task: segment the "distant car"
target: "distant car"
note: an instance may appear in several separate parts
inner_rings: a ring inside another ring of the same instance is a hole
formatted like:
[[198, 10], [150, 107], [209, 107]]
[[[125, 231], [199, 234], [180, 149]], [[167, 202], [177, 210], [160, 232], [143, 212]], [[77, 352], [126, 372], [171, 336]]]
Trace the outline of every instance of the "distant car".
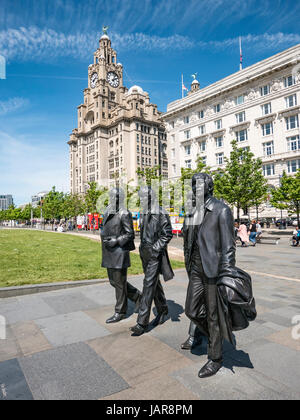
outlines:
[[275, 221], [276, 228], [277, 227], [284, 225], [284, 224], [287, 225], [287, 223], [286, 219], [279, 219]]
[[298, 226], [298, 222], [296, 218], [294, 221], [293, 219], [292, 226], [296, 226], [294, 227]]

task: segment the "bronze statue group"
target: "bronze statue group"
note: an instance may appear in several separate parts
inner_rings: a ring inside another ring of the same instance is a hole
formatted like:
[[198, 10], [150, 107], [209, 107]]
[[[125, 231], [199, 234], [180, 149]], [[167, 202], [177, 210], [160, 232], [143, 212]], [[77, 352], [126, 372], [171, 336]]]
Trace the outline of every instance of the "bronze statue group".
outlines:
[[[185, 217], [183, 229], [185, 263], [189, 281], [186, 298], [185, 313], [190, 320], [189, 338], [181, 345], [182, 349], [190, 350], [201, 342], [203, 337], [207, 337], [208, 361], [200, 370], [198, 376], [204, 378], [215, 375], [222, 366], [223, 361], [222, 350], [224, 340], [228, 341], [235, 347], [234, 331], [245, 329], [256, 316], [255, 304], [250, 275], [235, 266], [235, 246], [234, 223], [232, 212], [228, 206], [213, 196], [213, 180], [208, 174], [200, 173], [192, 177], [192, 190], [188, 193], [185, 205]], [[128, 298], [135, 303], [135, 310], [138, 314], [136, 325], [131, 328], [132, 336], [139, 336], [146, 332], [149, 324], [153, 300], [158, 313], [151, 325], [159, 325], [166, 321], [168, 313], [168, 306], [160, 278], [160, 273], [165, 281], [171, 280], [174, 276], [166, 248], [172, 237], [172, 226], [167, 212], [160, 206], [154, 190], [148, 186], [140, 187], [139, 196], [142, 210], [140, 220], [140, 245], [139, 250], [144, 272], [143, 288], [142, 293], [127, 281], [127, 270], [130, 265], [130, 251], [135, 249], [132, 216], [124, 204], [124, 191], [118, 187], [110, 190], [110, 202], [103, 217], [103, 228], [101, 232], [102, 244], [102, 266], [107, 268], [110, 283], [115, 289], [116, 299], [115, 314], [105, 322], [115, 324], [126, 317]]]

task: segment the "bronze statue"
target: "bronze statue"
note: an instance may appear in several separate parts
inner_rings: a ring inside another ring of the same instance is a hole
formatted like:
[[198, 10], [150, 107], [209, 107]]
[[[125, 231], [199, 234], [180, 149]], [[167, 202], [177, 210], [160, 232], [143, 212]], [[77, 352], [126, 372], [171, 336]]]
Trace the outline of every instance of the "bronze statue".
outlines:
[[[191, 350], [198, 345], [200, 345], [202, 341], [202, 337], [201, 333], [194, 322], [192, 320], [190, 323], [188, 337], [185, 342], [181, 344], [181, 349], [186, 350]], [[185, 216], [183, 226], [184, 244], [186, 240], [185, 235], [190, 221], [193, 216], [195, 202], [193, 192], [192, 190], [187, 192], [184, 206], [185, 210]], [[186, 269], [188, 266], [188, 257], [185, 253], [185, 261]], [[187, 273], [189, 276], [189, 272], [187, 269]], [[183, 248], [186, 249], [187, 247]]]
[[168, 313], [168, 307], [161, 282], [159, 278], [159, 274], [163, 275], [165, 281], [169, 280], [174, 277], [168, 256], [167, 250], [167, 246], [172, 238], [172, 228], [169, 216], [164, 209], [159, 206], [155, 192], [149, 186], [140, 187], [139, 194], [142, 210], [140, 228], [140, 249], [139, 249], [144, 271], [144, 277], [143, 288], [136, 325], [131, 328], [133, 335], [138, 336], [142, 335], [146, 330], [149, 323], [152, 302], [154, 300], [157, 311], [157, 315], [153, 324], [162, 324], [165, 320], [165, 318]]
[[102, 267], [106, 267], [110, 283], [115, 289], [116, 297], [115, 314], [106, 320], [106, 323], [115, 323], [125, 318], [127, 310], [127, 298], [135, 302], [137, 311], [140, 299], [140, 291], [127, 282], [127, 271], [130, 264], [130, 251], [135, 249], [134, 240], [134, 233], [132, 217], [131, 213], [124, 207], [124, 193], [122, 189], [118, 188], [112, 188], [109, 193], [110, 201], [103, 218], [103, 228], [101, 233], [102, 245]]
[[251, 279], [249, 275], [235, 266], [235, 242], [232, 212], [227, 205], [213, 197], [213, 179], [207, 174], [200, 173], [193, 176], [192, 183], [194, 202], [194, 208], [193, 213], [185, 227], [184, 236], [184, 251], [187, 270], [189, 274], [189, 282], [186, 299], [185, 312], [189, 319], [196, 325], [200, 332], [208, 338], [208, 361], [199, 372], [198, 377], [203, 378], [216, 374], [221, 367], [223, 362], [222, 347], [224, 338], [234, 345], [235, 343], [232, 331], [239, 330], [247, 327], [250, 321], [256, 318], [255, 303], [252, 293]]

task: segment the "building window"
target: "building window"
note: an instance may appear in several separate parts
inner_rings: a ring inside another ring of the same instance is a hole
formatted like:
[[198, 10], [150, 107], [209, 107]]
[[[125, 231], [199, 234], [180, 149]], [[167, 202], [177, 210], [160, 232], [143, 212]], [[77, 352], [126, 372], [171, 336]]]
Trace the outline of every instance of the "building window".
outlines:
[[272, 122], [268, 123], [262, 124], [262, 135], [265, 136], [273, 134], [273, 123]]
[[270, 85], [266, 85], [260, 88], [260, 92], [261, 96], [265, 96], [269, 94], [270, 92]]
[[268, 104], [265, 104], [261, 106], [262, 110], [262, 115], [266, 115], [271, 114], [272, 110], [271, 109], [271, 103], [266, 103]]
[[184, 123], [187, 124], [188, 124], [190, 120], [189, 121], [189, 116], [185, 116], [184, 119]]
[[139, 134], [137, 134], [136, 141], [137, 139], [137, 143], [139, 143]]
[[235, 103], [236, 105], [240, 105], [244, 103], [244, 95], [242, 95], [235, 98]]
[[218, 104], [214, 106], [214, 111], [215, 113], [219, 113], [221, 110], [221, 104]]
[[191, 169], [191, 162], [193, 161], [189, 160], [186, 160], [185, 163], [185, 168], [187, 168]]
[[219, 148], [223, 147], [223, 136], [221, 136], [216, 138], [215, 137], [216, 147]]
[[248, 139], [248, 134], [246, 129], [238, 131], [234, 134], [236, 135], [236, 140], [239, 142], [247, 141]]
[[288, 173], [296, 173], [299, 168], [300, 170], [300, 159], [296, 159], [298, 160], [294, 160], [288, 161]]
[[285, 88], [289, 87], [295, 84], [295, 80], [294, 76], [290, 75], [292, 76], [285, 77], [284, 80], [284, 84]]
[[246, 115], [244, 110], [243, 112], [237, 113], [236, 116], [236, 121], [238, 124], [244, 122], [245, 122], [246, 118]]
[[203, 119], [204, 117], [204, 110], [200, 110], [202, 111], [198, 112], [198, 117], [199, 119]]
[[199, 129], [199, 134], [201, 135], [205, 134], [206, 129], [205, 131], [205, 125], [202, 125], [198, 127]]
[[206, 149], [206, 141], [203, 141], [199, 143], [200, 152], [204, 152]]
[[184, 130], [184, 139], [187, 139], [185, 140], [190, 139], [190, 130], [186, 130], [185, 132]]
[[292, 107], [297, 105], [297, 98], [296, 94], [292, 95], [291, 95], [285, 98], [286, 104], [286, 108]]
[[215, 129], [217, 130], [222, 129], [222, 120], [221, 119], [216, 121], [215, 122]]
[[174, 129], [174, 125], [175, 127], [174, 122], [173, 120], [171, 123], [170, 121], [170, 125], [171, 129]]
[[172, 166], [172, 170], [174, 175], [176, 174], [176, 164], [173, 164]]
[[263, 144], [263, 150], [264, 156], [269, 156], [274, 154], [274, 145], [273, 141], [268, 142], [264, 143]]
[[204, 157], [201, 157], [202, 162], [205, 166], [207, 162], [207, 156], [203, 156]]
[[274, 164], [266, 164], [268, 165], [263, 165], [263, 173], [265, 177], [270, 176], [276, 175], [275, 174]]
[[299, 135], [295, 135], [297, 136], [288, 137], [287, 139], [288, 151], [300, 150], [300, 144]]
[[138, 154], [140, 150], [139, 148], [139, 145], [137, 145], [137, 150]]
[[294, 128], [299, 128], [299, 122], [298, 115], [293, 115], [295, 116], [292, 116], [285, 118], [286, 122], [286, 126], [287, 130], [296, 129]]
[[190, 155], [191, 153], [191, 147], [192, 146], [188, 145], [184, 147], [185, 153], [186, 155]]
[[216, 155], [216, 164], [218, 165], [222, 165], [224, 162], [224, 153], [219, 153], [217, 154]]

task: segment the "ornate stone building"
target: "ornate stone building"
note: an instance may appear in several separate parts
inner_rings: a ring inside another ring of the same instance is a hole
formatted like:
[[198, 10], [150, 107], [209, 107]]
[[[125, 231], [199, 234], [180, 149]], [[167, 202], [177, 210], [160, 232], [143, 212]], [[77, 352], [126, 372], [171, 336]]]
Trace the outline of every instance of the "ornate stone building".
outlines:
[[[187, 96], [169, 104], [163, 118], [166, 124], [168, 143], [169, 179], [175, 179], [179, 177], [181, 167], [196, 168], [196, 161], [199, 156], [207, 166], [213, 169], [224, 166], [224, 158], [230, 155], [232, 140], [237, 140], [240, 147], [247, 148], [263, 161], [263, 172], [270, 185], [279, 185], [280, 178], [284, 170], [289, 174], [294, 174], [300, 167], [299, 115], [300, 111], [300, 44], [255, 64], [202, 89], [197, 81], [193, 81], [191, 90]], [[261, 216], [269, 217], [280, 216], [281, 212], [268, 205], [263, 210]]]
[[94, 62], [88, 67], [88, 86], [84, 91], [83, 103], [77, 107], [78, 117], [78, 127], [73, 130], [68, 143], [70, 147], [70, 181], [72, 194], [85, 192], [88, 187], [88, 182], [95, 181], [103, 186], [109, 186], [122, 176], [125, 182], [133, 181], [133, 185], [137, 183], [137, 168], [145, 169], [159, 165], [162, 176], [168, 178], [167, 146], [165, 130], [160, 118], [161, 114], [155, 104], [150, 103], [149, 95], [140, 86], [133, 86], [128, 90], [123, 84], [123, 65], [117, 62], [117, 53], [111, 46], [111, 41], [105, 33], [100, 39], [98, 48], [94, 55]]

